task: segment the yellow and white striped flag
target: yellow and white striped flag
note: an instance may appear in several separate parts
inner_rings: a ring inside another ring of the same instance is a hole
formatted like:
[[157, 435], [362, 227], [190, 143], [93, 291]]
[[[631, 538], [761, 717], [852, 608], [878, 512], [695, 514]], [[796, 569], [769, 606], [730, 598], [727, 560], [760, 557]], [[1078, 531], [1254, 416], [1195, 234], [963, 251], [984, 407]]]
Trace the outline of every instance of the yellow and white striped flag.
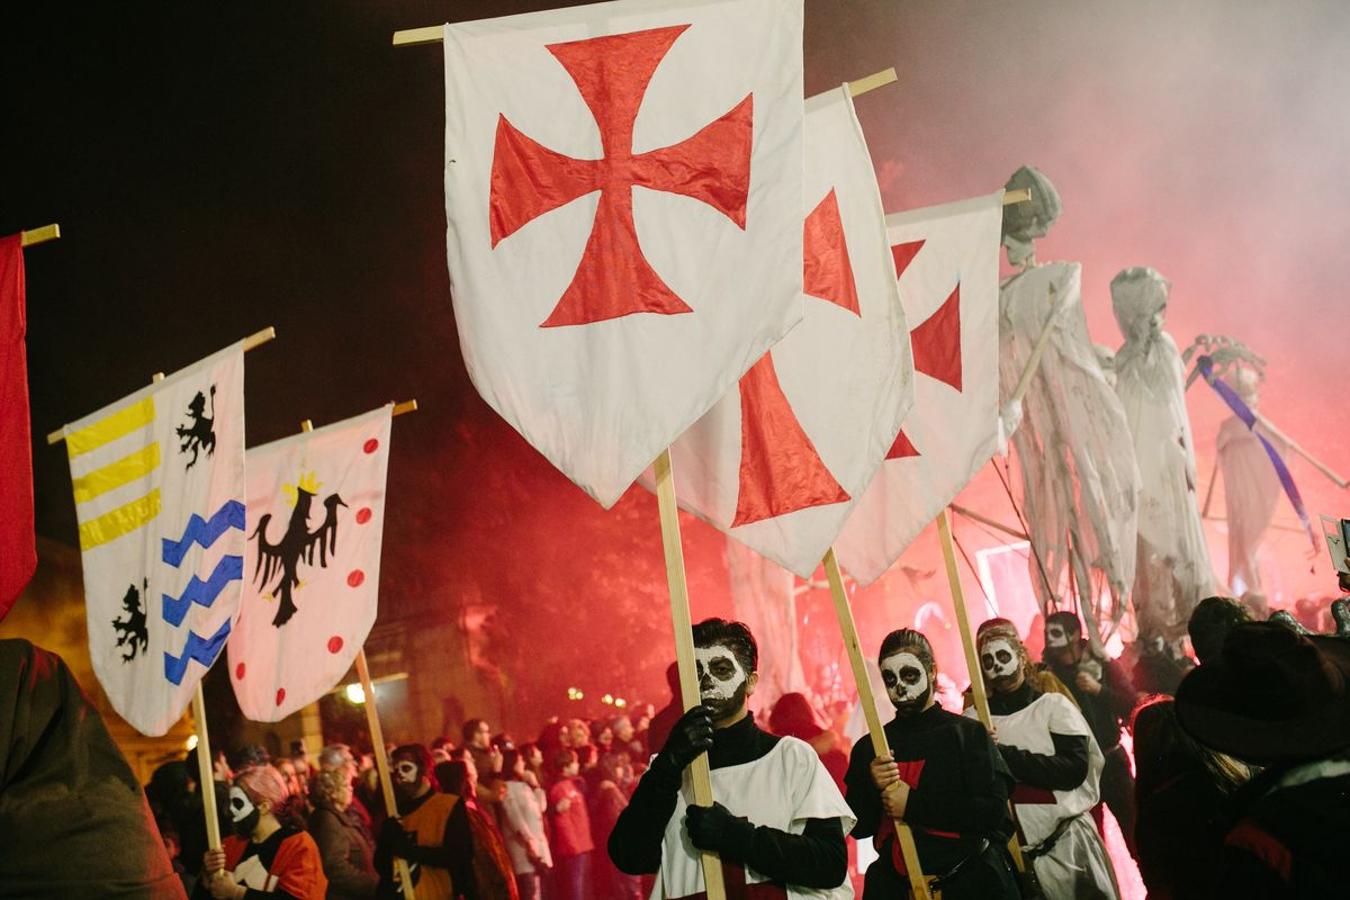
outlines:
[[222, 650], [238, 612], [245, 539], [243, 349], [242, 341], [65, 427], [65, 436], [70, 461], [82, 555], [90, 649], [94, 670], [116, 710], [143, 734], [162, 735], [181, 716], [197, 683]]

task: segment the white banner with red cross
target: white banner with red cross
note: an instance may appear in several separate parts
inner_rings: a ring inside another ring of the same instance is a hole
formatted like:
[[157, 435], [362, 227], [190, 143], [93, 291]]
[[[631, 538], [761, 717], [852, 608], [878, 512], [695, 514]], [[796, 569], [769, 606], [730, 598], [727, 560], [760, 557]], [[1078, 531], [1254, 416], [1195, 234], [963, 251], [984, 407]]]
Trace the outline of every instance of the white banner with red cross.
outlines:
[[248, 450], [247, 455], [247, 548], [244, 571], [246, 583], [238, 621], [227, 645], [231, 680], [241, 711], [252, 721], [275, 722], [321, 698], [346, 675], [376, 620], [392, 405], [356, 417]]
[[803, 322], [759, 360], [731, 391], [672, 446], [682, 507], [803, 578], [812, 575], [891, 447], [913, 400], [913, 365], [877, 181], [847, 85], [807, 100], [803, 282], [804, 314]]
[[888, 216], [886, 220], [903, 304], [909, 323], [915, 373], [915, 404], [886, 459], [834, 545], [841, 564], [862, 585], [879, 578], [997, 451], [999, 399], [999, 298], [998, 269], [1003, 191], [988, 196]]
[[711, 407], [802, 316], [802, 0], [729, 0], [725, 2], [619, 1], [445, 26], [447, 250], [454, 308], [467, 370], [482, 397], [560, 470], [608, 508], [656, 456]]

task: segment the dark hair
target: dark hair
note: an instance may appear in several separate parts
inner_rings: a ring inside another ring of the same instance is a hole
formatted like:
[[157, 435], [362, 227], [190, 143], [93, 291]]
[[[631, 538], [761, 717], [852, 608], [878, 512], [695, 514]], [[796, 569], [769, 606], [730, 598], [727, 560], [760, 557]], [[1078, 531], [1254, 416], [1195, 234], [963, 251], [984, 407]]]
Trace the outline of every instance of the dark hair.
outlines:
[[501, 776], [509, 780], [522, 780], [520, 776], [515, 773], [515, 768], [518, 762], [524, 760], [523, 750], [513, 747], [503, 750], [502, 769]]
[[935, 669], [935, 657], [930, 643], [922, 632], [908, 628], [901, 628], [890, 633], [884, 638], [879, 650], [877, 659], [879, 663], [898, 652], [907, 651], [912, 653], [931, 671]]
[[1178, 771], [1191, 768], [1198, 762], [1215, 787], [1225, 793], [1231, 793], [1252, 777], [1252, 770], [1244, 763], [1206, 747], [1194, 740], [1180, 726], [1176, 718], [1174, 697], [1154, 693], [1142, 699], [1133, 712], [1130, 727], [1134, 742], [1137, 777], [1137, 791], [1142, 794], [1155, 790], [1162, 782], [1175, 777]]
[[463, 723], [461, 730], [462, 739], [467, 742], [472, 740], [481, 726], [487, 723], [482, 719], [474, 718]]
[[425, 778], [429, 780], [433, 789], [439, 789], [434, 762], [429, 750], [423, 745], [419, 743], [398, 745], [391, 754], [391, 758], [406, 757], [419, 765]]
[[758, 653], [757, 644], [750, 630], [744, 623], [717, 618], [708, 618], [693, 626], [693, 641], [695, 646], [708, 647], [719, 644], [725, 645], [731, 650], [747, 673], [757, 672]]
[[435, 767], [435, 776], [441, 792], [455, 794], [464, 797], [472, 797], [468, 777], [468, 764], [461, 760], [439, 762]]
[[430, 749], [433, 751], [446, 747], [454, 748], [454, 744], [453, 739], [445, 735], [441, 735], [434, 739], [430, 745]]
[[570, 749], [564, 748], [558, 750], [549, 757], [547, 761], [547, 767], [548, 771], [555, 775], [560, 775], [564, 769], [573, 764], [579, 762], [578, 754]]
[[1082, 624], [1077, 614], [1071, 611], [1062, 610], [1050, 614], [1045, 619], [1046, 629], [1052, 624], [1060, 624], [1068, 634], [1081, 637], [1082, 633]]
[[1250, 613], [1240, 601], [1228, 597], [1212, 596], [1201, 601], [1192, 612], [1187, 628], [1196, 655], [1201, 665], [1218, 657], [1228, 634], [1235, 625], [1252, 621]]
[[266, 749], [260, 745], [244, 745], [228, 757], [227, 762], [232, 770], [238, 771], [256, 766], [262, 766], [271, 764], [270, 755]]

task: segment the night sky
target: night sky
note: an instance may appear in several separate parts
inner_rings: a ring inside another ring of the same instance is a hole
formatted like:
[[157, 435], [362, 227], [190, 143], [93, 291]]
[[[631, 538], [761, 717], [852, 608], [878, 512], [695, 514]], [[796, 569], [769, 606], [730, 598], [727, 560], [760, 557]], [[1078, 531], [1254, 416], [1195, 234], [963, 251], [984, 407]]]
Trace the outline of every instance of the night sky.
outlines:
[[[0, 35], [6, 90], [0, 234], [60, 221], [64, 238], [26, 253], [38, 533], [74, 545], [74, 512], [64, 451], [42, 435], [268, 324], [279, 339], [247, 355], [247, 441], [252, 446], [293, 433], [305, 417], [321, 426], [388, 401], [417, 397], [423, 410], [395, 424], [382, 583], [382, 616], [451, 616], [467, 602], [497, 606], [498, 654], [531, 711], [545, 710], [570, 669], [595, 667], [657, 696], [670, 632], [654, 500], [638, 488], [606, 513], [552, 469], [475, 395], [459, 354], [445, 266], [442, 182], [442, 63], [438, 47], [392, 48], [393, 30], [548, 7], [549, 3], [325, 2], [265, 4], [24, 4]], [[807, 92], [895, 65], [900, 83], [858, 100], [889, 211], [994, 191], [1022, 162], [1038, 165], [1058, 184], [1066, 213], [1039, 256], [1084, 261], [1088, 320], [1099, 343], [1119, 345], [1105, 285], [1124, 265], [1153, 264], [1175, 283], [1169, 327], [1183, 347], [1200, 331], [1238, 335], [1272, 361], [1263, 410], [1336, 469], [1350, 471], [1350, 420], [1339, 370], [1350, 314], [1343, 283], [1344, 251], [1350, 244], [1350, 129], [1343, 107], [1350, 90], [1350, 7], [1338, 2], [907, 2], [807, 0]], [[729, 610], [720, 536], [688, 519], [684, 522], [695, 615]], [[1189, 396], [1206, 483], [1221, 406], [1199, 387]], [[1293, 467], [1314, 512], [1350, 512], [1348, 500], [1301, 463]], [[962, 502], [1010, 517], [983, 478]], [[1304, 562], [1288, 543], [1290, 592], [1314, 590]], [[921, 543], [916, 563], [931, 566], [931, 546]], [[531, 647], [528, 663], [504, 646]]]

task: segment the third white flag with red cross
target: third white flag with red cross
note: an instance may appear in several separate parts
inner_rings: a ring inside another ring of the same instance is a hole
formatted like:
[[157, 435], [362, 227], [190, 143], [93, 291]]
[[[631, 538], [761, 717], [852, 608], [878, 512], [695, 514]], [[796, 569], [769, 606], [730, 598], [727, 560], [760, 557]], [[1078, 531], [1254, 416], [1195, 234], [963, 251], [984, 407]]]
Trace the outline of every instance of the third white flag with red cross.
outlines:
[[672, 447], [680, 505], [749, 547], [803, 577], [811, 576], [890, 449], [913, 400], [913, 371], [909, 340], [874, 170], [847, 85], [807, 100], [805, 192], [803, 283], [804, 321], [752, 367], [735, 388]]
[[656, 456], [715, 403], [802, 316], [802, 0], [620, 1], [445, 26], [447, 251], [454, 309], [467, 371], [483, 398], [549, 460], [603, 505], [609, 507]]
[[1003, 191], [969, 200], [890, 215], [886, 220], [902, 298], [909, 323], [915, 373], [915, 405], [873, 482], [853, 512], [835, 546], [841, 564], [859, 582], [866, 585], [881, 575], [966, 485], [997, 449], [999, 400], [999, 298], [998, 269]]

